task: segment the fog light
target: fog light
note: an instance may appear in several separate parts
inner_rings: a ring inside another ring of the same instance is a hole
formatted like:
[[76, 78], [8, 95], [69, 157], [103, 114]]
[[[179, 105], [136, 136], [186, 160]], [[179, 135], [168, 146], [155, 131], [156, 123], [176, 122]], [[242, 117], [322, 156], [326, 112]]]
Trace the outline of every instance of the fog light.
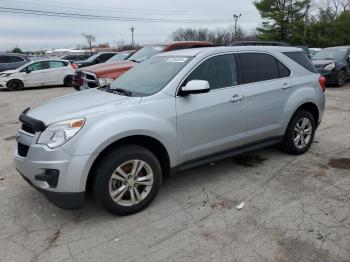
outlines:
[[52, 188], [56, 188], [58, 183], [59, 174], [59, 170], [55, 169], [45, 169], [45, 170], [44, 174], [39, 175], [35, 175], [35, 178], [36, 180], [45, 182]]

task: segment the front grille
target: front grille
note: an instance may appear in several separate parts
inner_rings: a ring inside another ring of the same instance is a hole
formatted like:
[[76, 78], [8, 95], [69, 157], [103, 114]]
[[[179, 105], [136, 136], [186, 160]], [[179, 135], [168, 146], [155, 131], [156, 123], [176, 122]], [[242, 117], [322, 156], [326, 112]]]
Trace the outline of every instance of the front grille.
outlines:
[[31, 134], [35, 134], [35, 132], [32, 126], [26, 123], [22, 123], [22, 127], [21, 129], [26, 132]]
[[96, 79], [94, 75], [89, 74], [85, 74], [85, 78], [88, 80], [92, 80], [96, 81]]
[[17, 149], [18, 155], [22, 157], [26, 157], [28, 153], [29, 149], [29, 146], [19, 143], [18, 142]]
[[74, 77], [75, 77], [79, 78], [83, 76], [83, 75], [82, 71], [76, 71], [74, 75]]

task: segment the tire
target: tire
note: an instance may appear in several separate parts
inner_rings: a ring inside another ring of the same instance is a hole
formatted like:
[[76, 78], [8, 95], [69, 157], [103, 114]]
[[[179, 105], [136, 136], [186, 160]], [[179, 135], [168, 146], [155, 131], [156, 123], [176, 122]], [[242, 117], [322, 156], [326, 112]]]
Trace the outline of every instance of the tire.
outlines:
[[[134, 145], [126, 145], [114, 149], [104, 156], [98, 164], [96, 170], [93, 188], [95, 197], [98, 203], [108, 211], [113, 214], [118, 215], [129, 215], [140, 211], [147, 207], [153, 200], [156, 196], [159, 190], [162, 180], [162, 173], [160, 164], [157, 158], [148, 150], [140, 146]], [[133, 172], [133, 167], [137, 167], [138, 172]]]
[[73, 76], [69, 75], [70, 76], [66, 76], [64, 80], [64, 86], [67, 87], [73, 87]]
[[[293, 116], [288, 126], [281, 145], [282, 150], [290, 154], [295, 155], [300, 155], [306, 152], [310, 147], [313, 142], [314, 137], [316, 128], [315, 120], [313, 116], [309, 111], [303, 110], [298, 110]], [[307, 124], [303, 129], [302, 126], [306, 123]], [[299, 140], [297, 139], [299, 134]], [[312, 128], [310, 131], [310, 127]]]
[[346, 81], [346, 72], [343, 70], [342, 70], [338, 73], [336, 81], [336, 86], [339, 87], [343, 87]]
[[18, 91], [23, 89], [23, 82], [19, 80], [15, 79], [14, 80], [10, 80], [6, 85], [9, 90], [14, 91]]

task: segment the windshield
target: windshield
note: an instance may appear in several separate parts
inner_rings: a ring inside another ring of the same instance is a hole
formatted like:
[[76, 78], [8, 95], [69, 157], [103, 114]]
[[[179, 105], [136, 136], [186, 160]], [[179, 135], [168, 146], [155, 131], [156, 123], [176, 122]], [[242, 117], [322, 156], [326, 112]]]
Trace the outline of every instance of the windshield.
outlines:
[[333, 60], [340, 59], [344, 58], [347, 52], [347, 50], [345, 49], [324, 49], [315, 54], [312, 59], [315, 60]]
[[165, 46], [146, 46], [138, 51], [129, 58], [130, 61], [142, 62], [152, 56], [162, 52]]
[[180, 57], [160, 56], [156, 56], [158, 57], [153, 57], [142, 63], [137, 65], [119, 78], [111, 83], [110, 89], [111, 91], [121, 89], [131, 92], [131, 96], [146, 96], [154, 94], [158, 92], [164, 88], [176, 75], [179, 71], [187, 65], [192, 58], [190, 57]]
[[93, 55], [84, 61], [90, 62], [94, 61], [96, 58], [100, 56], [100, 54], [95, 54]]
[[130, 54], [126, 52], [121, 52], [117, 54], [112, 57], [108, 60], [107, 59], [106, 63], [111, 63], [120, 61], [124, 60], [130, 56]]

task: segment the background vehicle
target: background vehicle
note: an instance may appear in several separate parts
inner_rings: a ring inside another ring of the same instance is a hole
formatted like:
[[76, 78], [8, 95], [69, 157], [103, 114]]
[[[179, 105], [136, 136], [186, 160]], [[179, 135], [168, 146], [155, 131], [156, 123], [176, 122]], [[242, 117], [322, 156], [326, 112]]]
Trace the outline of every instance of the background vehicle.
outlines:
[[339, 87], [341, 87], [345, 84], [346, 80], [350, 78], [350, 46], [343, 46], [339, 47], [334, 47], [326, 48], [318, 52], [312, 59], [312, 61], [321, 75], [325, 77], [328, 85], [334, 84]]
[[59, 59], [66, 60], [67, 60], [72, 63], [76, 61], [80, 61], [88, 59], [91, 56], [89, 55], [66, 55], [62, 57]]
[[308, 48], [311, 58], [320, 51], [323, 49], [321, 48]]
[[282, 47], [222, 47], [182, 50], [159, 54], [139, 64], [106, 87], [72, 94], [24, 111], [19, 119], [24, 123], [18, 133], [18, 148], [15, 158], [16, 167], [25, 179], [41, 191], [58, 206], [71, 209], [81, 207], [86, 189], [90, 184], [98, 203], [114, 214], [126, 215], [140, 211], [152, 202], [158, 192], [163, 176], [192, 167], [277, 143], [289, 154], [300, 155], [307, 151], [313, 142], [315, 131], [322, 119], [325, 106], [324, 88], [319, 81], [320, 77], [311, 62], [300, 48]]
[[75, 61], [74, 64], [77, 65], [78, 68], [88, 66], [106, 62], [109, 59], [119, 52], [102, 52], [93, 55], [88, 58], [89, 59], [79, 61]]
[[136, 52], [138, 51], [136, 50], [129, 50], [125, 51], [122, 51], [113, 56], [104, 63], [108, 63], [108, 64], [121, 61], [126, 60]]
[[212, 42], [190, 41], [181, 41], [177, 42], [172, 42], [163, 44], [151, 45], [145, 47], [141, 49], [128, 58], [127, 61], [116, 63], [107, 64], [103, 64], [85, 68], [80, 70], [77, 70], [73, 80], [73, 84], [76, 90], [81, 90], [89, 88], [95, 88], [109, 83], [113, 80], [118, 78], [121, 75], [137, 64], [146, 60], [152, 56], [162, 52], [166, 52], [176, 50], [209, 46], [213, 46]]
[[20, 90], [27, 87], [42, 86], [46, 86], [61, 85], [70, 86], [72, 83], [72, 76], [74, 75], [75, 69], [70, 63], [69, 61], [63, 60], [54, 59], [50, 60], [44, 60], [32, 62], [26, 64], [19, 68], [14, 70], [10, 70], [0, 73], [0, 87], [4, 87], [13, 90]]
[[27, 55], [12, 53], [0, 53], [0, 72], [4, 71], [9, 70], [15, 69], [29, 62], [30, 60]]

